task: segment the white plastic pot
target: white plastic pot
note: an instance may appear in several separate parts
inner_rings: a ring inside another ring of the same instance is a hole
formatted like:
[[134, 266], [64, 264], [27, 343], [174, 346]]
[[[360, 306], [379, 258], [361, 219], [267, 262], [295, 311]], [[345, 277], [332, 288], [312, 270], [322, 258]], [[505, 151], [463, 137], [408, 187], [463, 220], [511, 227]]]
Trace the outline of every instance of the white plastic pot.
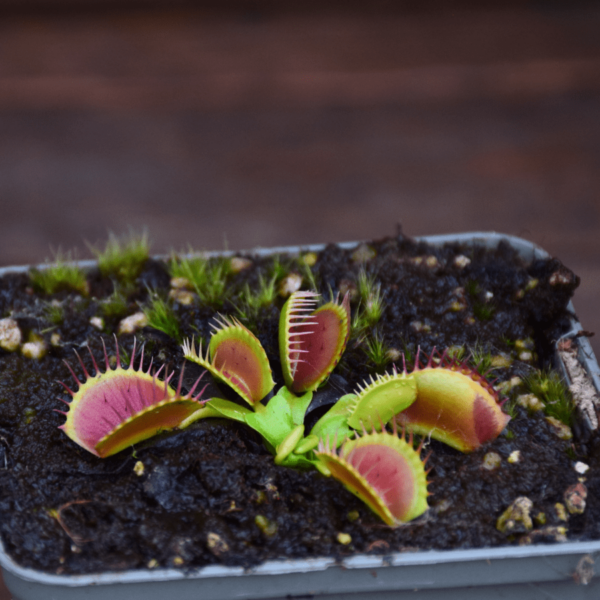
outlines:
[[[600, 596], [600, 579], [593, 578], [593, 559], [600, 551], [600, 541], [588, 542], [462, 550], [395, 553], [385, 557], [357, 555], [338, 563], [330, 558], [272, 561], [250, 570], [234, 567], [211, 566], [192, 571], [168, 569], [109, 572], [87, 575], [56, 575], [19, 567], [0, 545], [0, 561], [5, 582], [15, 600], [163, 600], [168, 597], [183, 600], [208, 600], [310, 598], [333, 600], [389, 600], [393, 599], [430, 600], [558, 600], [597, 600]], [[544, 250], [523, 239], [494, 233], [466, 233], [419, 238], [431, 244], [454, 242], [494, 247], [504, 239], [527, 260], [549, 256]], [[579, 360], [596, 388], [600, 391], [600, 369], [587, 338], [577, 337]], [[255, 254], [298, 252], [299, 248], [286, 247], [257, 250]], [[569, 336], [575, 337], [581, 326], [574, 318]], [[0, 276], [9, 271], [24, 271], [27, 267], [0, 269]], [[324, 246], [310, 246], [302, 250], [320, 250]], [[341, 245], [352, 248], [355, 243]]]

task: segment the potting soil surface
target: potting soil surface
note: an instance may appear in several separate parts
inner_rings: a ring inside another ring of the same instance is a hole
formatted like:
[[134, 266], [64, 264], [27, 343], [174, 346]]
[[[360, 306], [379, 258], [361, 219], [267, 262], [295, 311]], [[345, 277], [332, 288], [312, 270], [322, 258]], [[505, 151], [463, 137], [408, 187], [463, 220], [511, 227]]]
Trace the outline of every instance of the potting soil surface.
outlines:
[[[543, 411], [528, 411], [514, 400], [528, 390], [518, 383], [505, 395], [512, 419], [500, 437], [468, 455], [433, 440], [425, 440], [423, 456], [429, 453], [429, 510], [422, 516], [395, 529], [385, 526], [366, 506], [339, 483], [316, 472], [277, 467], [257, 434], [238, 422], [204, 419], [184, 430], [166, 433], [102, 460], [75, 444], [57, 427], [64, 422], [62, 399], [69, 399], [59, 381], [77, 389], [64, 360], [84, 379], [74, 353], [77, 349], [89, 371], [94, 372], [86, 344], [97, 359], [103, 357], [102, 338], [110, 355], [115, 355], [114, 333], [122, 316], [136, 312], [155, 294], [168, 295], [170, 280], [167, 262], [147, 261], [120, 315], [105, 309], [115, 284], [96, 269], [88, 273], [89, 296], [64, 289], [52, 295], [35, 292], [28, 274], [9, 274], [0, 280], [0, 317], [13, 316], [26, 336], [43, 338], [49, 351], [40, 361], [25, 357], [21, 352], [0, 351], [0, 528], [5, 548], [19, 564], [54, 573], [87, 573], [109, 570], [172, 567], [187, 569], [210, 564], [253, 566], [268, 559], [331, 556], [339, 558], [356, 553], [386, 554], [423, 549], [467, 548], [558, 540], [565, 533], [570, 540], [600, 537], [599, 442], [574, 416], [572, 440], [561, 439]], [[551, 366], [555, 341], [570, 328], [567, 304], [579, 279], [555, 258], [526, 263], [504, 242], [495, 250], [453, 244], [435, 248], [400, 235], [363, 246], [358, 253], [331, 245], [319, 253], [312, 269], [293, 258], [251, 257], [250, 267], [229, 276], [222, 306], [204, 304], [196, 297], [190, 306], [172, 301], [184, 337], [209, 339], [216, 312], [239, 317], [260, 339], [269, 357], [277, 390], [283, 385], [278, 348], [278, 321], [283, 298], [244, 316], [236, 308], [247, 284], [252, 290], [272, 277], [282, 277], [282, 267], [304, 275], [304, 289], [310, 288], [307, 267], [323, 296], [357, 288], [360, 270], [379, 282], [384, 314], [374, 327], [352, 335], [342, 359], [325, 386], [317, 392], [307, 415], [308, 428], [339, 396], [352, 391], [369, 376], [391, 370], [391, 363], [375, 365], [369, 355], [368, 344], [380, 339], [402, 369], [399, 353], [405, 353], [410, 371], [419, 348], [423, 359], [435, 350], [464, 347], [472, 363], [487, 353], [496, 359], [490, 375], [498, 384], [530, 378], [535, 369]], [[185, 358], [176, 340], [149, 326], [134, 333], [145, 346], [144, 367], [163, 364], [178, 377]], [[516, 498], [524, 496], [532, 501], [533, 532], [519, 524], [508, 533], [497, 530], [497, 519]], [[587, 506], [583, 514], [560, 514], [565, 491], [583, 476], [573, 468], [577, 460], [586, 463]], [[133, 347], [133, 333], [118, 336], [122, 355], [129, 356]], [[183, 381], [189, 387], [202, 369], [188, 363]], [[231, 393], [213, 383], [205, 393], [233, 399]], [[499, 465], [487, 470], [491, 451], [500, 456]], [[105, 319], [102, 333], [89, 320], [98, 315]], [[352, 314], [362, 310], [359, 299], [353, 296]]]

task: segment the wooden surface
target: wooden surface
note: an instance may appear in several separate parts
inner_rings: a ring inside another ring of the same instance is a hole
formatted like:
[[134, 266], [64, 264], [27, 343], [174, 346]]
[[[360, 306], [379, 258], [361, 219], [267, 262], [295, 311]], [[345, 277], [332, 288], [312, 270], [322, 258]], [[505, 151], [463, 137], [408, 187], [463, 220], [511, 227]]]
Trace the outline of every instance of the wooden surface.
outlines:
[[[51, 255], [50, 248], [77, 249], [79, 257], [89, 256], [85, 242], [105, 241], [107, 232], [147, 227], [157, 253], [187, 247], [218, 249], [364, 239], [393, 234], [399, 222], [407, 235], [482, 230], [493, 230], [524, 236], [560, 258], [583, 279], [574, 301], [585, 329], [600, 331], [600, 12], [596, 10], [516, 10], [432, 12], [425, 14], [262, 14], [258, 12], [219, 16], [188, 11], [78, 15], [14, 15], [0, 20], [0, 265], [36, 263]], [[598, 355], [599, 338], [591, 338]]]

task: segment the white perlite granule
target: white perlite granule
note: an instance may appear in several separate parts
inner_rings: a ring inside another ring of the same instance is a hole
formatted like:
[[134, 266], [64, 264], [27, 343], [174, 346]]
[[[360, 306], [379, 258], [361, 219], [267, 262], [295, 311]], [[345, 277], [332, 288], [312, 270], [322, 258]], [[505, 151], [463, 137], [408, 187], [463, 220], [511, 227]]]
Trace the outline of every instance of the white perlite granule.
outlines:
[[15, 351], [19, 346], [22, 339], [22, 335], [17, 322], [11, 318], [0, 319], [0, 347], [10, 352]]

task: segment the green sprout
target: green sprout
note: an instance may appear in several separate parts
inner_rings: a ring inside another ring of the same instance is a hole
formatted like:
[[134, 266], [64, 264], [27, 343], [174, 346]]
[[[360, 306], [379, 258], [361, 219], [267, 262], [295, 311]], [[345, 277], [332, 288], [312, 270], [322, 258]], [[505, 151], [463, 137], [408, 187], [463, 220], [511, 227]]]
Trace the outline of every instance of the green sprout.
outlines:
[[59, 303], [53, 302], [45, 305], [43, 311], [44, 319], [55, 326], [61, 325], [64, 320], [64, 312], [65, 314], [64, 306]]
[[182, 337], [178, 319], [171, 305], [162, 298], [155, 294], [147, 305], [142, 308], [145, 315], [148, 320], [149, 326], [161, 331], [178, 342], [181, 342]]
[[481, 345], [475, 344], [472, 348], [470, 352], [471, 356], [471, 360], [477, 369], [482, 375], [486, 376], [492, 368], [493, 359], [493, 355], [491, 351], [487, 351], [483, 349]]
[[486, 321], [492, 319], [496, 309], [494, 305], [490, 303], [486, 303], [475, 301], [473, 305], [473, 313], [476, 318], [481, 321]]
[[221, 257], [210, 259], [198, 255], [179, 258], [174, 256], [170, 263], [170, 273], [172, 278], [183, 278], [187, 280], [202, 302], [217, 307], [222, 307], [224, 294], [227, 284], [227, 279], [230, 272], [230, 259], [226, 257]]
[[512, 420], [516, 419], [518, 415], [517, 408], [517, 401], [516, 396], [507, 400], [503, 405], [503, 411], [510, 416]]
[[303, 257], [300, 257], [298, 263], [303, 274], [304, 278], [308, 285], [308, 289], [315, 291], [319, 289], [315, 275], [309, 263], [304, 260]]
[[365, 341], [365, 352], [369, 361], [374, 364], [377, 370], [381, 370], [389, 363], [390, 359], [388, 353], [389, 348], [379, 333], [375, 333], [372, 337], [367, 338]]
[[236, 309], [243, 320], [248, 320], [256, 317], [261, 309], [273, 304], [277, 295], [276, 278], [273, 276], [267, 279], [259, 272], [258, 281], [258, 286], [256, 290], [252, 290], [248, 283], [246, 283], [239, 297], [240, 304], [236, 306]]
[[32, 283], [35, 289], [47, 294], [53, 294], [61, 290], [74, 290], [86, 296], [89, 291], [85, 273], [72, 259], [71, 253], [63, 254], [59, 249], [55, 254], [52, 263], [48, 263], [38, 269], [34, 268], [30, 270], [29, 275]]
[[381, 287], [374, 275], [368, 275], [364, 269], [361, 269], [358, 276], [358, 290], [361, 301], [361, 307], [362, 319], [367, 327], [371, 327], [378, 323], [383, 313], [384, 306], [381, 295]]
[[90, 249], [97, 258], [99, 270], [103, 276], [112, 278], [126, 287], [132, 285], [141, 272], [145, 263], [149, 259], [150, 246], [146, 231], [140, 235], [132, 232], [126, 237], [120, 238], [111, 232], [108, 240], [103, 251], [90, 245]]
[[472, 307], [474, 316], [481, 321], [491, 320], [496, 310], [496, 306], [490, 301], [482, 301], [480, 298], [482, 294], [482, 290], [477, 281], [469, 280], [465, 286], [465, 289], [468, 294], [473, 300], [473, 305]]
[[282, 256], [278, 254], [273, 257], [272, 262], [268, 270], [269, 278], [274, 278], [277, 283], [283, 279], [289, 273], [291, 266], [289, 260], [282, 260]]
[[128, 309], [128, 304], [127, 299], [123, 293], [119, 289], [115, 289], [114, 292], [100, 303], [101, 310], [105, 317], [110, 318], [119, 318], [125, 315]]
[[466, 350], [465, 346], [450, 346], [446, 352], [448, 357], [458, 362], [462, 362], [465, 358]]
[[574, 409], [574, 405], [571, 394], [568, 388], [556, 372], [551, 370], [538, 370], [524, 379], [527, 390], [544, 402], [544, 410], [547, 416], [551, 416], [570, 426], [572, 422], [572, 417]]

